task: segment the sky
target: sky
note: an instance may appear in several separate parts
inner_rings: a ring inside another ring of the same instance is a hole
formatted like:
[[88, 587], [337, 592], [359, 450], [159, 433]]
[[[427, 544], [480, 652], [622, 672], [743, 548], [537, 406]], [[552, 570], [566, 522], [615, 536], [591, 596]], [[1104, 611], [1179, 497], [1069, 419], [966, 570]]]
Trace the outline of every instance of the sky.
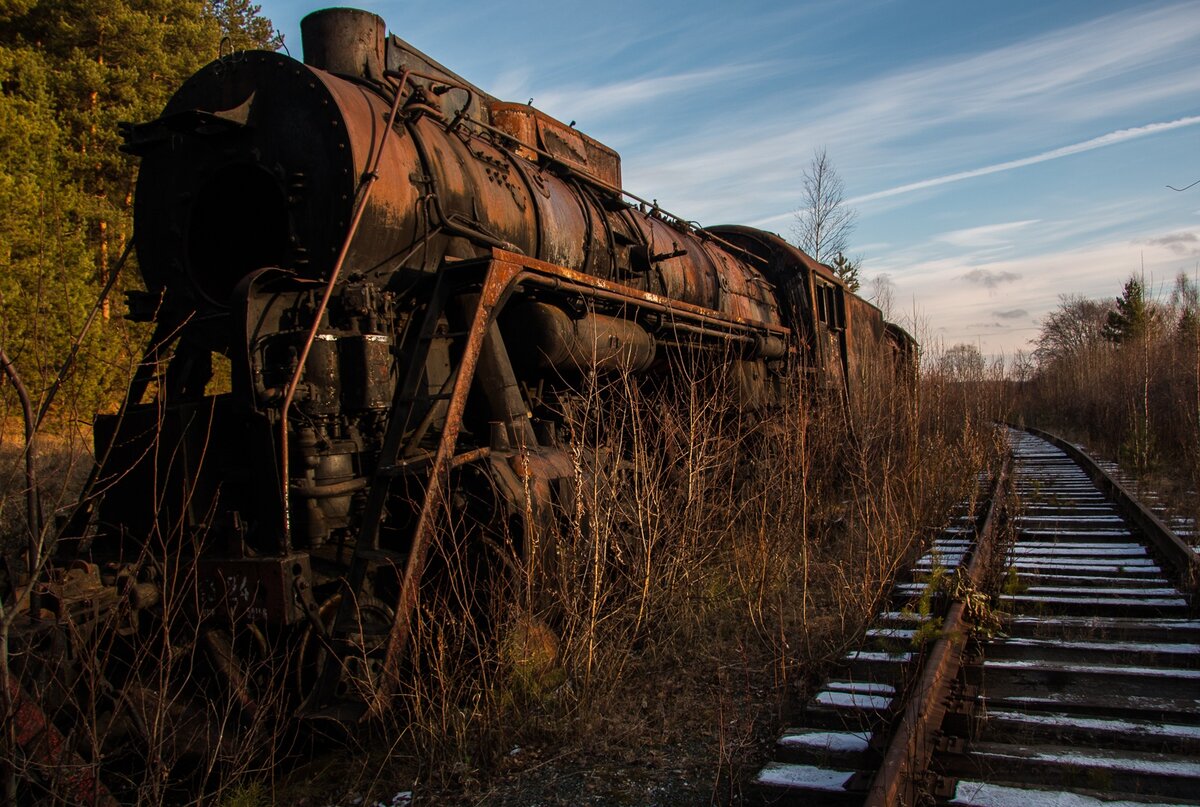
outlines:
[[[889, 287], [895, 318], [931, 348], [969, 342], [991, 357], [1029, 350], [1042, 319], [1068, 294], [1114, 299], [1135, 272], [1164, 297], [1178, 272], [1200, 277], [1200, 186], [1175, 192], [1200, 178], [1200, 3], [1106, 2], [1102, 0], [983, 3], [886, 1], [820, 2], [561, 0], [556, 3], [405, 0], [359, 0], [358, 6], [383, 16], [390, 30], [496, 97], [533, 104], [620, 152], [625, 188], [701, 225], [749, 224], [793, 238], [805, 171], [817, 149], [824, 148], [844, 183], [847, 203], [859, 213], [849, 255], [862, 258], [863, 294]], [[262, 9], [282, 33], [292, 56], [301, 57], [299, 19], [324, 4], [307, 0], [263, 0]]]

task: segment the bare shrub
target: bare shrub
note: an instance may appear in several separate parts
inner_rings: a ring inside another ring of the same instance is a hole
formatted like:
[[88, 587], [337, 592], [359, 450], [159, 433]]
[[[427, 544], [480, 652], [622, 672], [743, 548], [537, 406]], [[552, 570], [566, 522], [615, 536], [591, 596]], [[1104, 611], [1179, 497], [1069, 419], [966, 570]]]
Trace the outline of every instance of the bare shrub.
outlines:
[[[429, 785], [480, 798], [488, 778], [512, 767], [509, 751], [545, 743], [565, 753], [621, 757], [621, 744], [671, 734], [672, 728], [651, 722], [651, 713], [680, 725], [708, 724], [714, 739], [705, 786], [719, 802], [735, 794], [745, 769], [759, 758], [756, 731], [780, 718], [797, 687], [802, 689], [860, 635], [900, 569], [959, 504], [976, 493], [976, 474], [995, 464], [1003, 447], [991, 422], [1005, 405], [1000, 366], [970, 383], [931, 370], [919, 382], [890, 367], [871, 367], [852, 404], [799, 371], [781, 380], [780, 405], [764, 411], [745, 404], [729, 362], [688, 356], [666, 382], [585, 372], [572, 394], [560, 400], [564, 445], [574, 462], [573, 486], [551, 531], [539, 535], [540, 555], [519, 559], [522, 587], [516, 602], [496, 601], [494, 642], [480, 626], [462, 626], [472, 639], [453, 644], [444, 630], [426, 631], [413, 662], [426, 673], [414, 679], [404, 745]], [[666, 685], [664, 675], [686, 687], [716, 680], [722, 694], [714, 699], [679, 692], [681, 715], [649, 702], [644, 692]], [[746, 706], [729, 693], [765, 678], [771, 685], [758, 693], [760, 725], [737, 721]]]

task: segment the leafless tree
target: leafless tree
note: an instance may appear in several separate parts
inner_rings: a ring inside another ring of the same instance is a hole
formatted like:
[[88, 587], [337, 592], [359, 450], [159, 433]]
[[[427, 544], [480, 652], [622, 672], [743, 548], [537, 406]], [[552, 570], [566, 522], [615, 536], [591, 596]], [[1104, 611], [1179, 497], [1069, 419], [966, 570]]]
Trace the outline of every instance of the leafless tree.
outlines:
[[870, 291], [868, 295], [869, 300], [880, 309], [885, 319], [892, 320], [894, 311], [894, 293], [895, 285], [890, 274], [885, 272], [872, 277], [869, 283]]
[[802, 204], [795, 214], [795, 235], [798, 246], [818, 260], [827, 263], [837, 255], [848, 251], [850, 237], [856, 226], [857, 212], [845, 204], [844, 185], [824, 147], [814, 151], [812, 160], [804, 172]]
[[947, 349], [938, 360], [938, 368], [949, 379], [955, 381], [979, 381], [983, 379], [986, 367], [986, 362], [978, 346], [968, 343], [958, 343]]
[[1059, 307], [1044, 318], [1041, 331], [1035, 340], [1036, 348], [1033, 355], [1041, 366], [1076, 354], [1083, 350], [1102, 343], [1104, 339], [1104, 330], [1112, 305], [1107, 302], [1085, 298], [1078, 295], [1061, 295]]

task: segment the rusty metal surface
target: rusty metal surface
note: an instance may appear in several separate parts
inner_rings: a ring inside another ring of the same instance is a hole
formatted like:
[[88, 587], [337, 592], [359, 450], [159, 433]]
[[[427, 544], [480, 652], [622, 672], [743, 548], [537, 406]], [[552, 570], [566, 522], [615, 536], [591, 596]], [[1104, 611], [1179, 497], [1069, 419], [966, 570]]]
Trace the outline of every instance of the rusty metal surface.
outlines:
[[[539, 170], [515, 152], [496, 144], [485, 125], [461, 119], [449, 92], [437, 98], [412, 82], [399, 118], [403, 132], [380, 145], [379, 118], [387, 113], [389, 98], [339, 77], [268, 54], [254, 54], [235, 64], [217, 64], [199, 73], [170, 103], [160, 126], [191, 108], [219, 115], [232, 97], [247, 105], [245, 131], [227, 136], [244, 139], [260, 157], [253, 164], [223, 163], [198, 145], [188, 162], [200, 162], [205, 171], [183, 170], [177, 153], [146, 145], [138, 209], [138, 230], [197, 224], [242, 230], [234, 240], [261, 259], [294, 266], [305, 276], [328, 280], [356, 214], [362, 217], [347, 259], [370, 271], [394, 271], [396, 258], [415, 271], [431, 271], [445, 257], [483, 257], [492, 246], [621, 282], [662, 296], [740, 317], [778, 324], [778, 305], [761, 273], [740, 257], [715, 249], [704, 234], [650, 206], [612, 206], [612, 190], [569, 175]], [[185, 266], [200, 295], [223, 305], [245, 258], [216, 267], [225, 253], [197, 244], [185, 247]], [[251, 233], [232, 219], [238, 212], [216, 207], [214, 179], [243, 183], [250, 198], [273, 223]], [[150, 288], [163, 287], [177, 259], [157, 243], [139, 244], [139, 256]], [[310, 121], [299, 138], [291, 125], [285, 136], [272, 113], [289, 101]], [[357, 204], [356, 178], [376, 172], [386, 178], [369, 202]], [[286, 166], [287, 181], [276, 191], [269, 190], [271, 165]], [[202, 206], [178, 206], [178, 187], [191, 187]], [[213, 137], [198, 133], [181, 141], [185, 151]], [[597, 144], [583, 149], [595, 158], [605, 150]], [[328, 162], [316, 162], [314, 155], [329, 155]]]
[[382, 18], [370, 12], [348, 8], [330, 8], [308, 14], [301, 21], [302, 46], [306, 64], [332, 73], [382, 82], [386, 68], [386, 25]]
[[437, 518], [446, 494], [446, 475], [454, 455], [463, 413], [474, 377], [476, 366], [486, 333], [492, 322], [495, 310], [512, 286], [522, 267], [498, 257], [490, 263], [479, 296], [449, 404], [446, 422], [429, 473], [429, 484], [418, 518], [394, 611], [394, 621], [387, 645], [380, 685], [370, 711], [378, 715], [384, 710], [398, 682], [399, 663], [409, 641], [412, 614], [418, 600], [418, 592]]
[[[323, 317], [371, 197], [371, 193], [379, 177], [380, 165], [392, 132], [398, 110], [404, 98], [406, 76], [402, 75], [397, 83], [395, 94], [386, 119], [386, 123], [377, 145], [373, 148], [375, 156], [367, 171], [362, 176], [362, 183], [356, 190], [355, 196], [357, 200], [347, 232], [328, 279], [297, 360], [297, 365], [287, 386], [280, 409], [281, 479], [287, 479], [289, 475], [289, 445], [290, 429], [288, 419], [289, 410], [314, 340], [321, 326]], [[291, 538], [289, 496], [290, 485], [282, 485], [283, 506], [282, 552], [286, 554], [291, 551]]]
[[224, 558], [202, 559], [197, 562], [196, 585], [202, 608], [224, 616], [233, 622], [258, 621], [271, 625], [290, 624], [303, 618], [303, 608], [295, 593], [296, 582], [310, 578], [309, 559], [306, 554], [296, 554], [258, 558]]
[[37, 703], [12, 679], [7, 682], [9, 699], [13, 710], [11, 719], [17, 745], [23, 750], [31, 764], [47, 779], [57, 783], [59, 791], [74, 804], [90, 807], [119, 807], [119, 803], [99, 779], [96, 765], [88, 764], [71, 750], [64, 735], [51, 723]]
[[758, 331], [788, 337], [789, 330], [771, 319], [758, 320], [730, 313], [621, 283], [593, 276], [568, 268], [514, 254], [506, 254], [504, 250], [495, 250], [496, 259], [520, 262], [530, 275], [529, 282], [556, 288], [570, 288], [592, 297], [606, 297], [618, 302], [636, 302], [641, 307], [666, 314], [675, 314], [723, 329]]
[[525, 326], [526, 342], [538, 345], [538, 361], [543, 367], [564, 370], [575, 370], [592, 367], [602, 370], [625, 370], [640, 372], [648, 369], [655, 359], [656, 349], [653, 337], [637, 323], [621, 318], [590, 313], [574, 318], [557, 306], [534, 302], [525, 307], [520, 316]]
[[538, 150], [543, 150], [562, 163], [567, 164], [594, 179], [613, 187], [621, 187], [620, 157], [617, 153], [603, 144], [527, 104], [495, 102], [491, 104], [492, 123], [499, 129], [513, 136], [523, 147], [517, 147], [517, 154], [533, 162], [539, 160]]

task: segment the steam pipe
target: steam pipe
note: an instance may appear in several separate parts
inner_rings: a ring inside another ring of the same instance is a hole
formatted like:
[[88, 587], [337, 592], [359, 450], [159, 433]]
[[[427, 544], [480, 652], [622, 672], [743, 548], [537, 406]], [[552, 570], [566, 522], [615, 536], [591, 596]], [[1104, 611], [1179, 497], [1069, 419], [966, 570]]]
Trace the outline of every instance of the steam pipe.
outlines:
[[281, 450], [281, 486], [283, 505], [283, 523], [282, 550], [286, 554], [291, 552], [290, 523], [290, 503], [288, 479], [289, 463], [288, 414], [308, 356], [362, 217], [374, 183], [378, 178], [378, 169], [387, 140], [392, 131], [401, 102], [404, 97], [404, 86], [407, 79], [403, 77], [397, 89], [374, 161], [364, 177], [362, 187], [352, 220], [314, 316], [295, 369], [286, 389], [280, 412]]

